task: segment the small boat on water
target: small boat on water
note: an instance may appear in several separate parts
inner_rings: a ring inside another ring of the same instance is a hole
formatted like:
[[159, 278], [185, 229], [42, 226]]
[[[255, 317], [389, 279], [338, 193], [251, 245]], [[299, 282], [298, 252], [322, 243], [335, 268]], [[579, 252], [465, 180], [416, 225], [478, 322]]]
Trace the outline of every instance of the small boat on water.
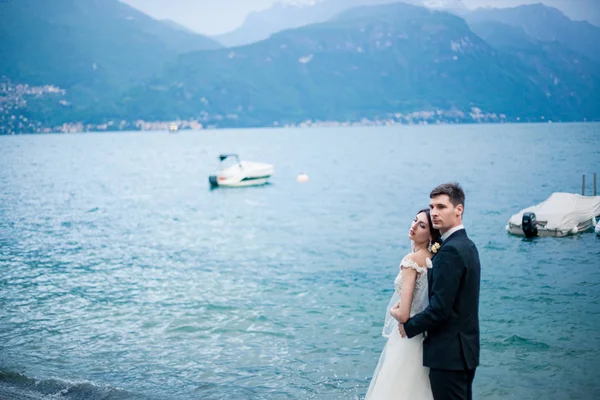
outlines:
[[541, 203], [524, 209], [512, 216], [506, 228], [509, 233], [528, 237], [547, 236], [562, 237], [588, 231], [598, 226], [597, 220], [600, 216], [600, 196], [583, 196], [576, 193], [554, 193], [547, 199]]
[[179, 126], [175, 123], [171, 123], [169, 126], [169, 131], [170, 133], [174, 133], [178, 132], [179, 128]]
[[274, 172], [274, 167], [270, 164], [246, 161], [242, 161], [237, 154], [224, 154], [219, 156], [220, 166], [219, 172], [215, 175], [209, 176], [209, 182], [212, 188], [223, 187], [244, 187], [262, 185], [266, 184]]

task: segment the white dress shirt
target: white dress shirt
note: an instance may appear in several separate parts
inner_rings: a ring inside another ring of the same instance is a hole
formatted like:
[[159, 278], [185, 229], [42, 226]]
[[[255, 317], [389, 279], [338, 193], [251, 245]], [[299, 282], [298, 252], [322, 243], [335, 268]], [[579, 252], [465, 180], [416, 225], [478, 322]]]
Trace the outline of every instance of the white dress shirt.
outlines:
[[465, 228], [463, 224], [461, 224], [449, 230], [441, 236], [442, 243], [444, 241], [454, 233], [457, 231]]

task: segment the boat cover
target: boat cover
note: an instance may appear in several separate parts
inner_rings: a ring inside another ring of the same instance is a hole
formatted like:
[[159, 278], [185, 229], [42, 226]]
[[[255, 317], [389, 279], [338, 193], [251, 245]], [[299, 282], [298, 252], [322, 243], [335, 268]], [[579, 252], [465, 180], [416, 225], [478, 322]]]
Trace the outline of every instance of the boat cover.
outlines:
[[600, 216], [600, 196], [584, 196], [576, 194], [557, 192], [541, 203], [524, 209], [511, 217], [508, 224], [520, 227], [522, 222], [522, 215], [526, 212], [534, 212], [540, 229], [550, 231], [554, 230], [561, 231], [570, 231], [582, 224], [592, 221], [591, 226], [595, 225], [593, 218]]

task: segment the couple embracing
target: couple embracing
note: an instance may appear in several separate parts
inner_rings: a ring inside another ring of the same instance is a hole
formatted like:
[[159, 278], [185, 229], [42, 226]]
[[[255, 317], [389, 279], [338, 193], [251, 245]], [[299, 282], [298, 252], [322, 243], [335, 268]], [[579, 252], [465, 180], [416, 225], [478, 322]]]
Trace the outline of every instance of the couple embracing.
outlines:
[[476, 246], [468, 237], [462, 222], [465, 200], [464, 190], [456, 183], [441, 184], [430, 192], [430, 208], [418, 212], [409, 230], [409, 237], [413, 244], [412, 252], [406, 255], [400, 263], [400, 270], [394, 282], [395, 290], [391, 300], [382, 335], [388, 338], [374, 373], [365, 400], [437, 400], [472, 399], [472, 384], [479, 361], [480, 341], [478, 312], [480, 284], [480, 262]]

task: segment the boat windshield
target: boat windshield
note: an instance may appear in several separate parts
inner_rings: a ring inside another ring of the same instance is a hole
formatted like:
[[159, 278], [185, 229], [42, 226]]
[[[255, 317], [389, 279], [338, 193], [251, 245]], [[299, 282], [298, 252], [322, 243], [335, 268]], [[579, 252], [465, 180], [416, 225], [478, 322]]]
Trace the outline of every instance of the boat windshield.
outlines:
[[223, 170], [239, 164], [239, 160], [237, 157], [233, 156], [229, 156], [221, 160], [220, 165], [221, 170]]

